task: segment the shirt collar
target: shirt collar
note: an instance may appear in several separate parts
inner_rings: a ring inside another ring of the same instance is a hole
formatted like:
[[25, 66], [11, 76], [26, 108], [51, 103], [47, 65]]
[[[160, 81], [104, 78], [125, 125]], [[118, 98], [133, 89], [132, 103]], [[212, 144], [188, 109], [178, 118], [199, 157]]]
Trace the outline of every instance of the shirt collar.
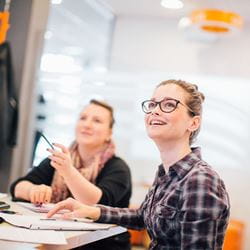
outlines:
[[191, 152], [180, 160], [171, 166], [170, 167], [168, 173], [166, 173], [164, 168], [162, 164], [160, 165], [159, 170], [159, 177], [164, 177], [162, 176], [166, 175], [168, 176], [173, 174], [178, 176], [179, 179], [182, 179], [186, 174], [195, 164], [201, 160], [201, 151], [200, 147], [193, 147], [195, 148], [191, 148]]

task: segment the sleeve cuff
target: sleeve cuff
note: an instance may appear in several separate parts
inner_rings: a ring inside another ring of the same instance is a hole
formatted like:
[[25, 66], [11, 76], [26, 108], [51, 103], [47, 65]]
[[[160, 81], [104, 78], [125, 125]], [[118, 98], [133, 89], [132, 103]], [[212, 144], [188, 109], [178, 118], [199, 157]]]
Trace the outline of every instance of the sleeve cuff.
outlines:
[[100, 215], [99, 219], [95, 220], [95, 222], [106, 222], [108, 211], [108, 207], [105, 207], [107, 206], [97, 204], [96, 206], [95, 204], [95, 206], [100, 208], [101, 212], [100, 210]]

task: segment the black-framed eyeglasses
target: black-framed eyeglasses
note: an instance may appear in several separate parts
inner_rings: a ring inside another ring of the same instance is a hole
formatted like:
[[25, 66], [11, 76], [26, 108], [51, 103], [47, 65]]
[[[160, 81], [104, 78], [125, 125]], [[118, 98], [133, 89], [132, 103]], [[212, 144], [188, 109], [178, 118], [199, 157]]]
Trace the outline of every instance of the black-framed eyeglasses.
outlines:
[[180, 104], [186, 107], [194, 117], [195, 114], [189, 107], [178, 100], [173, 98], [164, 98], [163, 100], [159, 101], [150, 100], [146, 100], [142, 102], [142, 109], [144, 113], [149, 114], [159, 105], [160, 108], [162, 112], [169, 113], [173, 112], [177, 107], [179, 103]]

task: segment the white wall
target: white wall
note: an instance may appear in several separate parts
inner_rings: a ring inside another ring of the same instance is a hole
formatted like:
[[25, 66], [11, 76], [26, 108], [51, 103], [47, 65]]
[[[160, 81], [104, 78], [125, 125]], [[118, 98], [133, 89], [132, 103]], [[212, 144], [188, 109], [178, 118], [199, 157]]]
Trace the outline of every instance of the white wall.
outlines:
[[130, 71], [158, 71], [169, 72], [198, 73], [219, 74], [217, 75], [250, 77], [250, 72], [249, 68], [250, 60], [250, 52], [249, 48], [250, 40], [250, 24], [246, 24], [242, 32], [234, 36], [221, 39], [214, 43], [196, 42], [185, 39], [184, 33], [177, 29], [178, 20], [171, 20], [151, 18], [127, 18], [118, 18], [114, 34], [113, 47], [111, 58], [111, 67], [113, 70]]
[[[177, 20], [171, 20], [167, 22], [161, 19], [133, 18], [122, 17], [117, 20], [114, 36], [111, 59], [111, 71], [116, 72], [125, 72], [120, 78], [116, 77], [117, 85], [121, 82], [126, 82], [124, 75], [130, 76], [127, 80], [127, 87], [131, 86], [131, 91], [126, 90], [128, 101], [132, 105], [139, 104], [134, 100], [146, 96], [149, 92], [147, 87], [143, 88], [143, 82], [148, 83], [151, 76], [152, 83], [169, 77], [182, 78], [193, 81], [197, 81], [207, 96], [203, 129], [199, 143], [204, 148], [203, 152], [206, 160], [213, 165], [225, 181], [230, 196], [232, 208], [231, 213], [232, 218], [243, 220], [247, 225], [245, 240], [245, 249], [250, 249], [250, 200], [247, 195], [250, 189], [250, 165], [248, 160], [250, 151], [250, 134], [248, 129], [250, 125], [250, 103], [248, 96], [250, 89], [250, 52], [249, 48], [250, 40], [250, 27], [248, 23], [242, 32], [234, 36], [224, 38], [212, 43], [187, 40], [182, 32], [177, 29]], [[137, 125], [133, 125], [122, 139], [122, 132], [118, 135], [121, 154], [128, 156], [134, 179], [139, 180], [153, 178], [155, 169], [153, 165], [158, 163], [158, 156], [154, 146], [147, 142], [138, 131], [142, 131], [142, 123], [138, 121], [143, 117], [138, 115], [137, 111], [129, 112], [129, 120], [134, 122], [137, 118]], [[129, 143], [129, 136], [133, 137], [137, 143]], [[133, 150], [135, 158], [127, 152]], [[148, 157], [152, 151], [152, 158]], [[131, 132], [134, 126], [134, 134]]]

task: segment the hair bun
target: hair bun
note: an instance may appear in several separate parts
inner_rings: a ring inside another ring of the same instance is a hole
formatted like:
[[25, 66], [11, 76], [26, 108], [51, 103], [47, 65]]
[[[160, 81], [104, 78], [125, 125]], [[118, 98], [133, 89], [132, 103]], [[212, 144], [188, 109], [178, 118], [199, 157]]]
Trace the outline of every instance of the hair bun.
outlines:
[[193, 84], [193, 88], [194, 87], [197, 92], [198, 90], [198, 86], [195, 84]]

